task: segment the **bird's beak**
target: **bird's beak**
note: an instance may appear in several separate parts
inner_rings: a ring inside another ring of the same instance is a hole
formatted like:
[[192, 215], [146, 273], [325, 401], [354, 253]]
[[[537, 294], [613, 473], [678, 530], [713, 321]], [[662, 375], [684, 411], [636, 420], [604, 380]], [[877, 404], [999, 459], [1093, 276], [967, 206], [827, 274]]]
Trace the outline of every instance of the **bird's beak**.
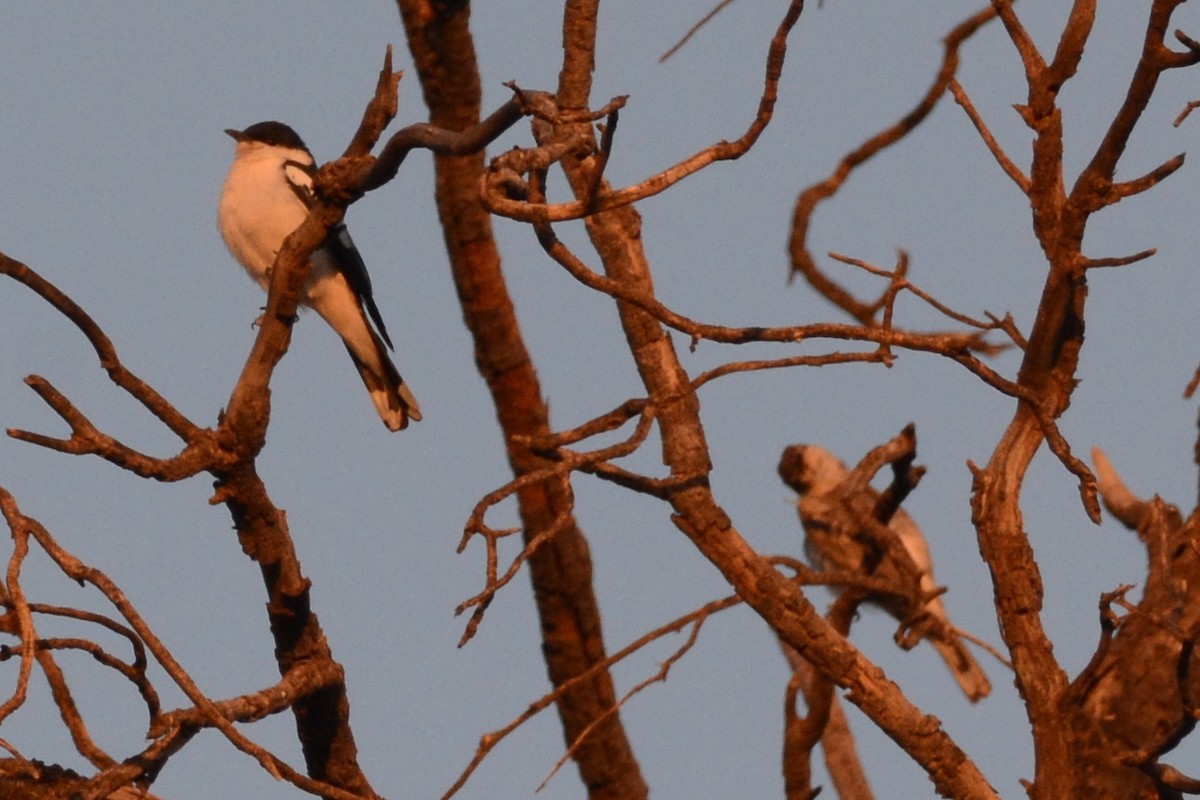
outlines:
[[244, 136], [243, 132], [235, 129], [226, 129], [224, 132], [236, 141], [239, 142], [243, 141]]

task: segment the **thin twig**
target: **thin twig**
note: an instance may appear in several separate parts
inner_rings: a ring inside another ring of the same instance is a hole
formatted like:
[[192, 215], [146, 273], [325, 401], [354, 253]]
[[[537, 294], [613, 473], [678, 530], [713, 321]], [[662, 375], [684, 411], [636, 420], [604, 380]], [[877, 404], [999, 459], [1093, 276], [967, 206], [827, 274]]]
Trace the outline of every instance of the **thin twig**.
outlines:
[[643, 635], [623, 648], [559, 685], [556, 689], [535, 701], [523, 712], [505, 726], [482, 736], [478, 747], [471, 761], [453, 784], [443, 796], [442, 800], [446, 800], [456, 794], [492, 750], [512, 732], [538, 713], [551, 705], [575, 686], [610, 668], [651, 642], [689, 626], [700, 624], [707, 617], [743, 602], [735, 594], [709, 603]]
[[745, 132], [733, 141], [723, 140], [703, 149], [671, 167], [626, 188], [596, 194], [592, 197], [559, 204], [531, 203], [510, 198], [504, 187], [515, 165], [528, 157], [524, 151], [511, 151], [494, 159], [482, 182], [480, 198], [485, 208], [493, 213], [513, 219], [533, 223], [543, 223], [567, 221], [632, 204], [658, 194], [687, 177], [719, 161], [736, 160], [750, 150], [772, 118], [785, 55], [788, 34], [798, 20], [803, 7], [803, 0], [792, 0], [788, 10], [776, 31], [769, 48], [763, 89], [756, 115]]
[[1018, 187], [1024, 194], [1028, 194], [1030, 186], [1030, 180], [1010, 158], [997, 141], [983, 119], [958, 81], [954, 78], [949, 85], [949, 89], [956, 102], [965, 112], [993, 158], [1000, 166], [1002, 170]]
[[720, 2], [689, 29], [679, 41], [659, 57], [658, 61], [660, 64], [666, 61], [679, 50], [705, 25], [710, 21], [726, 7], [731, 4], [734, 0], [720, 0]]
[[882, 151], [898, 142], [917, 128], [935, 108], [956, 73], [959, 61], [958, 51], [962, 44], [981, 27], [996, 16], [996, 9], [985, 8], [960, 23], [945, 37], [943, 57], [938, 72], [929, 88], [913, 108], [899, 120], [874, 135], [843, 157], [828, 177], [802, 191], [794, 204], [788, 249], [791, 259], [789, 281], [798, 273], [817, 291], [863, 325], [873, 325], [881, 300], [868, 303], [860, 300], [825, 274], [818, 266], [808, 250], [808, 238], [813, 216], [818, 206], [838, 192], [854, 170]]

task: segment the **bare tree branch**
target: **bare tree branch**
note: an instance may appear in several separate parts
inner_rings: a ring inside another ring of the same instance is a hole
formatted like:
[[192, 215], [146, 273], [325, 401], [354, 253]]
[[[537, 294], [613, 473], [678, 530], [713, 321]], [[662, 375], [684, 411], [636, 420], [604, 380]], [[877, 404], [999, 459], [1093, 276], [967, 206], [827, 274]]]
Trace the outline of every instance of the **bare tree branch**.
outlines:
[[867, 303], [859, 300], [820, 270], [808, 250], [808, 239], [812, 217], [819, 204], [836, 194], [855, 169], [877, 154], [904, 138], [925, 120], [949, 87], [957, 71], [960, 46], [981, 27], [996, 16], [996, 8], [985, 8], [955, 27], [945, 39], [943, 60], [935, 80], [915, 107], [893, 125], [881, 131], [844, 156], [832, 174], [824, 180], [805, 189], [798, 197], [794, 208], [788, 248], [791, 259], [789, 280], [799, 273], [818, 292], [863, 325], [874, 325], [876, 314], [881, 307], [882, 299]]
[[[799, 17], [803, 2], [793, 2], [776, 32], [768, 53], [764, 86], [756, 116], [744, 133], [734, 141], [720, 141], [665, 170], [626, 188], [591, 194], [584, 191], [582, 199], [558, 204], [534, 203], [510, 199], [506, 187], [514, 162], [519, 165], [524, 158], [519, 152], [505, 154], [494, 159], [485, 178], [480, 197], [487, 209], [493, 213], [521, 221], [541, 223], [559, 222], [582, 218], [592, 213], [619, 208], [658, 194], [687, 177], [719, 161], [736, 160], [749, 151], [772, 118], [786, 49], [787, 36]], [[565, 102], [560, 90], [559, 104], [569, 108], [571, 100]]]
[[[453, 277], [473, 345], [477, 368], [489, 387], [514, 478], [542, 471], [547, 462], [522, 443], [550, 435], [549, 412], [532, 362], [516, 320], [489, 219], [478, 199], [483, 170], [483, 154], [457, 155], [448, 150], [435, 158], [437, 201]], [[537, 605], [548, 677], [555, 687], [569, 686], [556, 701], [566, 741], [571, 741], [615, 703], [615, 689], [607, 667], [592, 671], [606, 656], [598, 603], [592, 585], [592, 564], [586, 538], [573, 516], [573, 502], [564, 482], [555, 479], [524, 485], [516, 495], [526, 545], [539, 538], [550, 540], [529, 558], [529, 572]], [[431, 7], [420, 0], [397, 0], [432, 124], [449, 132], [499, 128], [509, 122], [513, 112], [504, 108], [480, 124], [481, 91], [467, 4], [449, 3]], [[574, 757], [592, 798], [640, 798], [649, 793], [619, 717], [610, 716]], [[518, 91], [516, 98], [532, 115], [545, 97]]]

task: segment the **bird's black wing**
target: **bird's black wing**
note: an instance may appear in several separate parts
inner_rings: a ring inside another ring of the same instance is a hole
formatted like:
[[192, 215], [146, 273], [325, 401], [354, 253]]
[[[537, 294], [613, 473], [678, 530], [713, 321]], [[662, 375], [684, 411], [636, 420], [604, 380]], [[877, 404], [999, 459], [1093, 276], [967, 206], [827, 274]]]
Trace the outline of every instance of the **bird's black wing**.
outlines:
[[350, 286], [368, 313], [389, 349], [394, 348], [373, 297], [372, 285], [365, 265], [344, 224], [340, 223], [331, 228], [324, 246], [330, 253], [342, 270]]
[[[395, 350], [373, 297], [372, 285], [365, 265], [344, 224], [340, 223], [331, 228], [323, 246], [330, 254], [345, 276], [351, 288], [369, 315], [388, 348]], [[290, 160], [284, 163], [285, 177], [290, 188], [307, 208], [311, 208], [315, 201], [312, 189], [312, 181], [317, 171], [313, 164]]]

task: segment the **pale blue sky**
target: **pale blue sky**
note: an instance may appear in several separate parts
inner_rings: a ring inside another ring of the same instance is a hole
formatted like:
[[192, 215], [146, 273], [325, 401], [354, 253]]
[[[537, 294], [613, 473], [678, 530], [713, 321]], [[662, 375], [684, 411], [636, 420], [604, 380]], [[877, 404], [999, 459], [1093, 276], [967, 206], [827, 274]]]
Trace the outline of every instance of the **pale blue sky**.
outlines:
[[[215, 229], [216, 200], [233, 148], [223, 129], [275, 118], [295, 126], [320, 161], [338, 154], [351, 136], [389, 43], [408, 67], [398, 15], [391, 3], [288, 3], [7, 3], [0, 19], [0, 250], [29, 264], [73, 297], [106, 329], [127, 364], [200, 424], [213, 424], [248, 353], [262, 296], [227, 254]], [[492, 411], [453, 294], [432, 202], [430, 158], [416, 153], [393, 184], [359, 202], [348, 215], [407, 378], [427, 418], [398, 436], [383, 430], [337, 339], [311, 315], [303, 317], [274, 383], [274, 418], [261, 470], [289, 521], [334, 653], [345, 666], [362, 762], [376, 788], [389, 798], [440, 796], [467, 762], [481, 734], [502, 726], [545, 690], [535, 618], [523, 577], [499, 595], [475, 641], [461, 651], [453, 608], [482, 584], [482, 548], [453, 552], [473, 503], [508, 475]], [[828, 173], [837, 156], [910, 108], [935, 74], [944, 33], [979, 6], [962, 2], [903, 6], [832, 2], [807, 9], [793, 33], [776, 118], [755, 149], [738, 163], [717, 165], [642, 205], [645, 241], [663, 300], [691, 317], [727, 324], [791, 324], [838, 318], [802, 285], [785, 285], [787, 227], [796, 193]], [[859, 366], [733, 376], [704, 388], [703, 411], [715, 457], [714, 488], [741, 531], [762, 552], [800, 554], [800, 530], [774, 465], [787, 443], [815, 441], [852, 460], [915, 420], [928, 475], [908, 506], [930, 538], [951, 617], [960, 625], [996, 643], [988, 580], [970, 531], [966, 459], [984, 462], [1013, 407], [958, 366], [906, 353], [892, 370]], [[69, 458], [0, 437], [0, 482], [66, 546], [116, 580], [211, 697], [254, 691], [276, 680], [257, 569], [240, 552], [225, 509], [209, 507], [207, 478], [164, 487], [137, 479], [93, 458]], [[1156, 245], [1159, 256], [1135, 267], [1093, 273], [1081, 386], [1062, 426], [1080, 455], [1101, 444], [1134, 489], [1192, 507], [1194, 407], [1180, 396], [1200, 356], [1190, 332], [1198, 287], [1195, 165], [1191, 162], [1161, 188], [1096, 217], [1088, 237], [1091, 256], [1123, 255]], [[913, 280], [964, 313], [1010, 312], [1027, 331], [1045, 270], [1028, 225], [1028, 204], [990, 159], [959, 108], [944, 101], [915, 138], [862, 169], [815, 218], [812, 246], [890, 265], [899, 246], [911, 252]], [[741, 135], [757, 103], [764, 53], [784, 3], [740, 0], [664, 66], [655, 62], [709, 4], [605, 4], [594, 103], [629, 93], [608, 174], [618, 185], [638, 180], [717, 140]], [[651, 790], [659, 797], [778, 797], [783, 661], [764, 625], [743, 608], [711, 620], [695, 650], [623, 712]], [[558, 427], [570, 427], [640, 392], [609, 301], [588, 293], [544, 257], [527, 228], [496, 221], [515, 302]], [[728, 590], [669, 522], [663, 505], [579, 479], [579, 519], [590, 540], [610, 650]], [[151, 453], [170, 455], [177, 445], [106, 380], [81, 336], [18, 285], [0, 281], [0, 425], [56, 433], [64, 427], [20, 381], [29, 372], [46, 376], [103, 430]], [[1098, 593], [1143, 577], [1143, 555], [1127, 531], [1086, 521], [1069, 475], [1044, 455], [1031, 472], [1025, 515], [1047, 586], [1046, 623], [1070, 672], [1083, 667], [1095, 644]], [[976, 708], [965, 704], [930, 648], [900, 654], [888, 618], [866, 614], [853, 638], [955, 736], [1004, 796], [1018, 796], [1032, 764], [1023, 712], [1003, 668], [984, 657], [996, 694]], [[505, 100], [504, 81], [551, 90], [558, 74], [560, 17], [552, 4], [527, 1], [477, 6], [474, 21], [489, 107]], [[1072, 170], [1084, 164], [1120, 98], [1140, 40], [1139, 3], [1103, 4], [1094, 43], [1064, 101]], [[203, 734], [168, 766], [155, 789], [168, 798], [296, 797], [214, 734]], [[1027, 161], [1029, 137], [1010, 106], [1023, 100], [1018, 61], [996, 23], [964, 48], [961, 81], [1017, 162]], [[557, 719], [545, 714], [501, 744], [462, 793], [463, 798], [529, 797], [562, 751]], [[127, 690], [84, 657], [62, 659], [96, 738], [118, 758], [141, 748], [145, 721]], [[1118, 174], [1132, 178], [1197, 142], [1200, 119], [1175, 130], [1169, 122], [1199, 92], [1194, 72], [1168, 74]], [[932, 797], [928, 779], [851, 711], [879, 797]], [[72, 762], [66, 736], [40, 690], [0, 733], [29, 756]], [[25, 589], [35, 601], [86, 604], [85, 593], [35, 560], [27, 566]], [[694, 355], [678, 340], [686, 368], [801, 350], [702, 346]], [[290, 716], [253, 726], [250, 733], [299, 766]], [[680, 641], [663, 642], [615, 671], [621, 691], [649, 675]], [[415, 77], [404, 79], [398, 126], [425, 118]], [[1044, 48], [1058, 23], [1033, 3], [1021, 10]], [[553, 799], [583, 796], [572, 767], [540, 794]], [[922, 328], [940, 322], [909, 301], [900, 318]], [[1197, 11], [1187, 8], [1175, 25], [1200, 34]], [[494, 150], [529, 141], [519, 125]], [[16, 679], [11, 662], [0, 667], [0, 694]], [[659, 460], [648, 451], [634, 465], [654, 473]], [[579, 245], [580, 228], [562, 225], [560, 236]], [[866, 285], [846, 268], [831, 267], [850, 284]]]

